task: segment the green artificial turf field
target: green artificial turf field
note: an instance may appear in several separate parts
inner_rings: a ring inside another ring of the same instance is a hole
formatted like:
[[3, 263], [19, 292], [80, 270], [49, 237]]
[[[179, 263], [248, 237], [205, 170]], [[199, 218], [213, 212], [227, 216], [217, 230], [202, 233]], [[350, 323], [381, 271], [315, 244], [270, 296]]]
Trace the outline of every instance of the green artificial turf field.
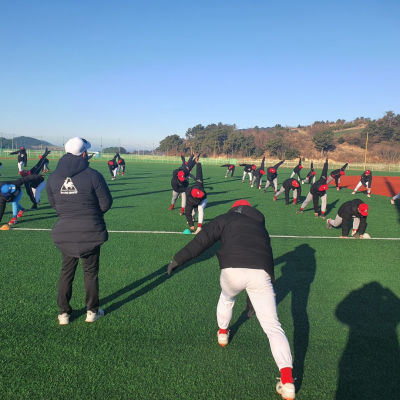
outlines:
[[[38, 212], [26, 212], [16, 230], [0, 232], [0, 369], [0, 399], [279, 399], [274, 387], [279, 373], [272, 358], [267, 339], [255, 317], [248, 319], [245, 313], [245, 292], [238, 296], [231, 325], [231, 341], [225, 349], [217, 345], [216, 306], [220, 292], [218, 263], [215, 255], [218, 244], [168, 278], [165, 267], [176, 252], [193, 238], [189, 235], [154, 233], [111, 232], [109, 241], [102, 247], [100, 274], [101, 306], [107, 314], [94, 324], [86, 324], [82, 270], [78, 268], [71, 305], [75, 310], [68, 326], [60, 327], [57, 322], [56, 292], [60, 265], [60, 253], [54, 248], [49, 231], [19, 230], [23, 228], [51, 228], [57, 219], [44, 194]], [[400, 378], [400, 355], [398, 326], [400, 319], [399, 241], [337, 239], [341, 230], [327, 230], [324, 220], [315, 218], [310, 203], [302, 215], [294, 213], [298, 207], [285, 204], [283, 194], [274, 204], [272, 188], [266, 194], [241, 182], [242, 169], [238, 167], [235, 179], [224, 179], [225, 168], [207, 165], [203, 167], [209, 203], [205, 211], [206, 221], [228, 210], [236, 199], [245, 198], [265, 214], [276, 263], [276, 295], [279, 315], [292, 349], [298, 399], [375, 399], [394, 398]], [[127, 174], [111, 182], [105, 162], [92, 161], [91, 165], [106, 175], [114, 200], [113, 208], [105, 215], [109, 231], [158, 231], [181, 232], [186, 228], [185, 218], [179, 215], [180, 199], [172, 213], [167, 210], [171, 200], [170, 174], [177, 165], [127, 163]], [[367, 231], [374, 238], [400, 238], [399, 208], [390, 205], [389, 198], [375, 195], [370, 199], [358, 193], [370, 206]], [[332, 186], [329, 190], [327, 216], [334, 218], [341, 202], [354, 198], [348, 188], [337, 192]], [[8, 177], [16, 178], [16, 161], [3, 160], [0, 181]], [[279, 168], [279, 183], [288, 177], [292, 170]], [[11, 217], [9, 205], [1, 223], [6, 223]], [[29, 200], [25, 194], [20, 204], [30, 208]], [[310, 185], [303, 185], [303, 199]]]

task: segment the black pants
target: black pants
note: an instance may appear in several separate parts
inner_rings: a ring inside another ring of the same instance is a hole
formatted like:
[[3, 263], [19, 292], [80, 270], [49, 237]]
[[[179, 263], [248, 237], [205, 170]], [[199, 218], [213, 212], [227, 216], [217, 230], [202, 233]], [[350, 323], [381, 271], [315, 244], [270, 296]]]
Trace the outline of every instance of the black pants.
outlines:
[[[86, 309], [97, 313], [99, 305], [99, 290], [98, 277], [99, 267], [100, 245], [90, 252], [81, 257], [84, 276], [84, 283], [86, 295]], [[58, 298], [57, 302], [60, 310], [60, 314], [65, 313], [70, 314], [72, 310], [69, 303], [72, 296], [72, 285], [74, 278], [76, 269], [79, 261], [79, 257], [72, 257], [62, 253], [62, 267], [58, 284]]]

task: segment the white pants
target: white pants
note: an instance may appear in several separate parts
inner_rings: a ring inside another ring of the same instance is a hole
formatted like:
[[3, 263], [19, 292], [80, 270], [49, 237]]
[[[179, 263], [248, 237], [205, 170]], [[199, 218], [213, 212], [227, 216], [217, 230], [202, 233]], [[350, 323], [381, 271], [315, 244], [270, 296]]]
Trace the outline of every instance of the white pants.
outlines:
[[[277, 189], [277, 185], [278, 186], [277, 182], [277, 178], [273, 178], [275, 179], [272, 181], [274, 186], [274, 190], [276, 193]], [[267, 180], [264, 190], [266, 190], [271, 184], [272, 183], [268, 180]]]
[[[281, 194], [285, 192], [285, 188], [282, 186], [279, 191], [275, 194], [275, 197], [277, 197]], [[297, 199], [298, 191], [298, 189], [294, 189], [293, 192], [293, 199]]]
[[41, 193], [46, 186], [46, 181], [43, 181], [35, 188], [32, 187], [32, 192], [36, 203], [39, 203], [41, 198]]
[[[362, 186], [362, 182], [360, 181], [354, 189], [354, 190], [356, 193], [361, 186]], [[370, 193], [371, 192], [371, 188], [368, 187], [368, 183], [367, 185], [365, 185], [367, 189], [367, 193]]]
[[217, 308], [217, 317], [218, 327], [222, 329], [227, 329], [232, 317], [233, 308], [237, 295], [245, 289], [252, 303], [258, 320], [262, 328], [268, 337], [272, 354], [279, 370], [286, 367], [292, 368], [292, 358], [288, 341], [279, 321], [277, 313], [275, 295], [270, 276], [264, 270], [241, 268], [227, 268], [221, 270], [220, 283], [222, 289]]
[[[206, 208], [207, 204], [207, 198], [206, 198], [199, 204], [197, 208], [198, 214], [198, 224], [202, 224], [204, 219], [204, 209]], [[193, 218], [195, 214], [195, 208], [193, 208], [192, 213]]]
[[[326, 211], [327, 199], [327, 194], [326, 194], [322, 196], [321, 197], [321, 212], [325, 212]], [[313, 196], [310, 192], [309, 192], [301, 207], [303, 210], [311, 200], [312, 202]]]
[[396, 200], [400, 198], [400, 191], [398, 194], [392, 197], [392, 200]]
[[252, 172], [248, 172], [244, 171], [243, 174], [242, 181], [244, 181], [247, 173], [249, 176], [249, 181], [251, 184], [253, 179]]
[[[180, 193], [181, 197], [181, 208], [185, 208], [186, 204], [186, 194], [187, 193], [184, 192]], [[172, 198], [171, 203], [172, 204], [174, 205], [176, 201], [179, 196], [179, 193], [173, 190], [172, 194]]]
[[20, 161], [19, 163], [18, 161], [18, 169], [20, 173], [22, 171], [24, 166], [25, 166], [25, 162], [24, 161]]
[[[329, 224], [336, 228], [342, 225], [342, 218], [338, 215], [336, 215], [335, 219], [329, 219]], [[358, 230], [360, 222], [360, 218], [354, 216], [353, 219], [353, 232]]]

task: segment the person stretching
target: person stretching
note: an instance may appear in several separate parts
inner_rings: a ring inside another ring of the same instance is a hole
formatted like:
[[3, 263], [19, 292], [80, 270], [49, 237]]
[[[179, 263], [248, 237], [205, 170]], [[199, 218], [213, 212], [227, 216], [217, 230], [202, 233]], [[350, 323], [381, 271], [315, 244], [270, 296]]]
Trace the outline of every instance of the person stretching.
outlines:
[[256, 187], [258, 187], [258, 189], [261, 189], [262, 179], [263, 175], [265, 175], [265, 171], [264, 167], [265, 157], [263, 157], [262, 162], [260, 167], [254, 171], [254, 174], [251, 186], [252, 188], [256, 182]]
[[256, 165], [254, 164], [239, 164], [239, 165], [244, 167], [243, 175], [242, 179], [242, 183], [246, 182], [245, 181], [246, 176], [248, 173], [249, 178], [249, 182], [251, 186], [253, 178], [253, 171], [257, 170], [256, 169]]
[[313, 162], [311, 162], [310, 170], [307, 175], [305, 179], [302, 181], [301, 182], [302, 184], [307, 183], [312, 184], [310, 183], [315, 183], [315, 179], [316, 173], [314, 169]]
[[274, 280], [274, 261], [269, 235], [265, 225], [265, 219], [262, 213], [251, 206], [247, 200], [237, 200], [228, 212], [217, 217], [205, 225], [203, 230], [174, 256], [167, 269], [167, 273], [170, 277], [174, 270], [200, 255], [215, 243], [221, 241], [221, 248], [217, 252], [220, 268], [220, 279], [221, 291], [217, 307], [217, 321], [218, 325], [217, 338], [218, 344], [223, 347], [229, 345], [229, 326], [231, 321], [236, 298], [245, 289], [253, 305], [258, 321], [268, 338], [273, 358], [280, 372], [280, 379], [276, 386], [276, 391], [284, 399], [291, 400], [295, 399], [295, 388], [292, 374], [293, 364], [289, 343], [278, 317], [273, 284]]
[[341, 238], [347, 238], [352, 224], [352, 236], [358, 238], [362, 238], [366, 230], [367, 223], [366, 222], [369, 208], [367, 204], [358, 199], [353, 199], [355, 200], [348, 201], [342, 204], [338, 211], [338, 213], [334, 219], [327, 219], [327, 228], [330, 229], [333, 227], [338, 228], [336, 227], [342, 226], [342, 233]]
[[300, 182], [302, 179], [300, 175], [301, 170], [303, 167], [301, 162], [301, 158], [299, 158], [299, 162], [298, 163], [293, 170], [291, 174], [290, 178], [293, 178], [297, 173], [298, 179]]
[[[204, 218], [204, 210], [207, 205], [207, 195], [204, 188], [203, 182], [203, 178], [202, 167], [200, 162], [198, 162], [198, 158], [196, 158], [196, 179], [194, 184], [186, 189], [186, 203], [185, 214], [190, 230], [197, 234], [197, 233], [201, 231]], [[197, 209], [198, 215], [198, 222], [196, 232], [194, 225], [194, 217]]]
[[221, 167], [227, 167], [226, 174], [225, 173], [225, 178], [227, 178], [230, 173], [231, 177], [233, 177], [235, 169], [235, 165], [231, 164], [223, 164], [225, 165], [221, 165]]
[[345, 174], [345, 170], [348, 165], [348, 162], [347, 162], [339, 169], [333, 170], [327, 180], [327, 184], [329, 185], [329, 184], [334, 178], [335, 182], [336, 190], [340, 190], [340, 189], [339, 185], [341, 176], [344, 176]]
[[354, 195], [362, 185], [367, 188], [367, 195], [369, 198], [371, 193], [372, 179], [372, 174], [370, 170], [367, 170], [361, 175], [359, 183], [357, 184], [352, 193]]
[[282, 164], [286, 161], [284, 159], [273, 166], [267, 169], [267, 181], [264, 190], [265, 193], [270, 185], [274, 187], [274, 191], [276, 194], [278, 187], [278, 182], [277, 178], [278, 174], [277, 175], [277, 170], [281, 164]]
[[321, 218], [325, 218], [326, 207], [327, 203], [327, 193], [328, 187], [327, 183], [328, 162], [327, 158], [323, 168], [322, 173], [320, 179], [311, 186], [310, 191], [307, 196], [297, 213], [303, 213], [304, 208], [306, 207], [308, 203], [312, 200], [313, 202], [315, 217], [319, 217], [319, 199], [321, 199]]
[[300, 198], [301, 193], [301, 189], [300, 184], [296, 179], [290, 178], [284, 181], [281, 188], [280, 189], [275, 195], [272, 201], [276, 201], [278, 197], [281, 193], [285, 192], [285, 197], [286, 205], [289, 205], [289, 194], [290, 190], [293, 190], [293, 204], [297, 204], [297, 199]]

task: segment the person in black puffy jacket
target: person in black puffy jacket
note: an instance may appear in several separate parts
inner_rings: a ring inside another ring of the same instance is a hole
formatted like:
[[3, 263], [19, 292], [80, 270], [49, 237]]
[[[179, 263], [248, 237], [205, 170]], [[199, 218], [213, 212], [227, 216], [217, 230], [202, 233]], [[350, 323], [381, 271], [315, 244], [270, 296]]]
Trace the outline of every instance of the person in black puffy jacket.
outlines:
[[247, 200], [240, 200], [234, 203], [230, 211], [215, 218], [206, 224], [200, 233], [180, 251], [175, 254], [168, 267], [168, 272], [170, 276], [175, 269], [201, 254], [219, 240], [222, 245], [217, 254], [221, 271], [220, 276], [221, 292], [217, 307], [217, 315], [218, 329], [217, 334], [218, 344], [224, 347], [229, 343], [229, 327], [236, 298], [239, 293], [246, 290], [261, 326], [268, 337], [272, 354], [281, 374], [281, 379], [277, 387], [278, 393], [284, 398], [295, 399], [295, 393], [292, 374], [292, 358], [289, 344], [278, 318], [273, 285], [274, 279], [274, 261], [269, 235], [265, 227], [265, 219], [263, 214], [251, 206]]
[[85, 284], [87, 313], [86, 322], [93, 322], [103, 315], [103, 311], [99, 309], [98, 279], [100, 248], [103, 243], [109, 239], [103, 215], [112, 207], [112, 197], [104, 178], [99, 172], [89, 167], [87, 151], [91, 144], [78, 136], [66, 141], [65, 148], [66, 154], [60, 159], [56, 168], [48, 179], [47, 188], [48, 199], [51, 206], [57, 213], [58, 219], [52, 230], [52, 239], [62, 256], [62, 266], [58, 286], [58, 298], [59, 314], [58, 319], [61, 326], [69, 323], [69, 317], [72, 311], [70, 304], [72, 285], [78, 261], [82, 260]]
[[226, 179], [230, 173], [231, 177], [233, 177], [235, 169], [235, 165], [231, 164], [223, 164], [225, 165], [221, 165], [221, 167], [225, 167], [227, 168], [226, 172], [225, 177]]
[[338, 213], [334, 219], [327, 219], [327, 228], [330, 229], [333, 227], [342, 227], [342, 238], [347, 237], [349, 233], [352, 225], [352, 236], [362, 238], [366, 230], [367, 224], [366, 222], [368, 214], [369, 208], [367, 204], [358, 199], [353, 199], [355, 200], [348, 201], [342, 204], [338, 211]]

